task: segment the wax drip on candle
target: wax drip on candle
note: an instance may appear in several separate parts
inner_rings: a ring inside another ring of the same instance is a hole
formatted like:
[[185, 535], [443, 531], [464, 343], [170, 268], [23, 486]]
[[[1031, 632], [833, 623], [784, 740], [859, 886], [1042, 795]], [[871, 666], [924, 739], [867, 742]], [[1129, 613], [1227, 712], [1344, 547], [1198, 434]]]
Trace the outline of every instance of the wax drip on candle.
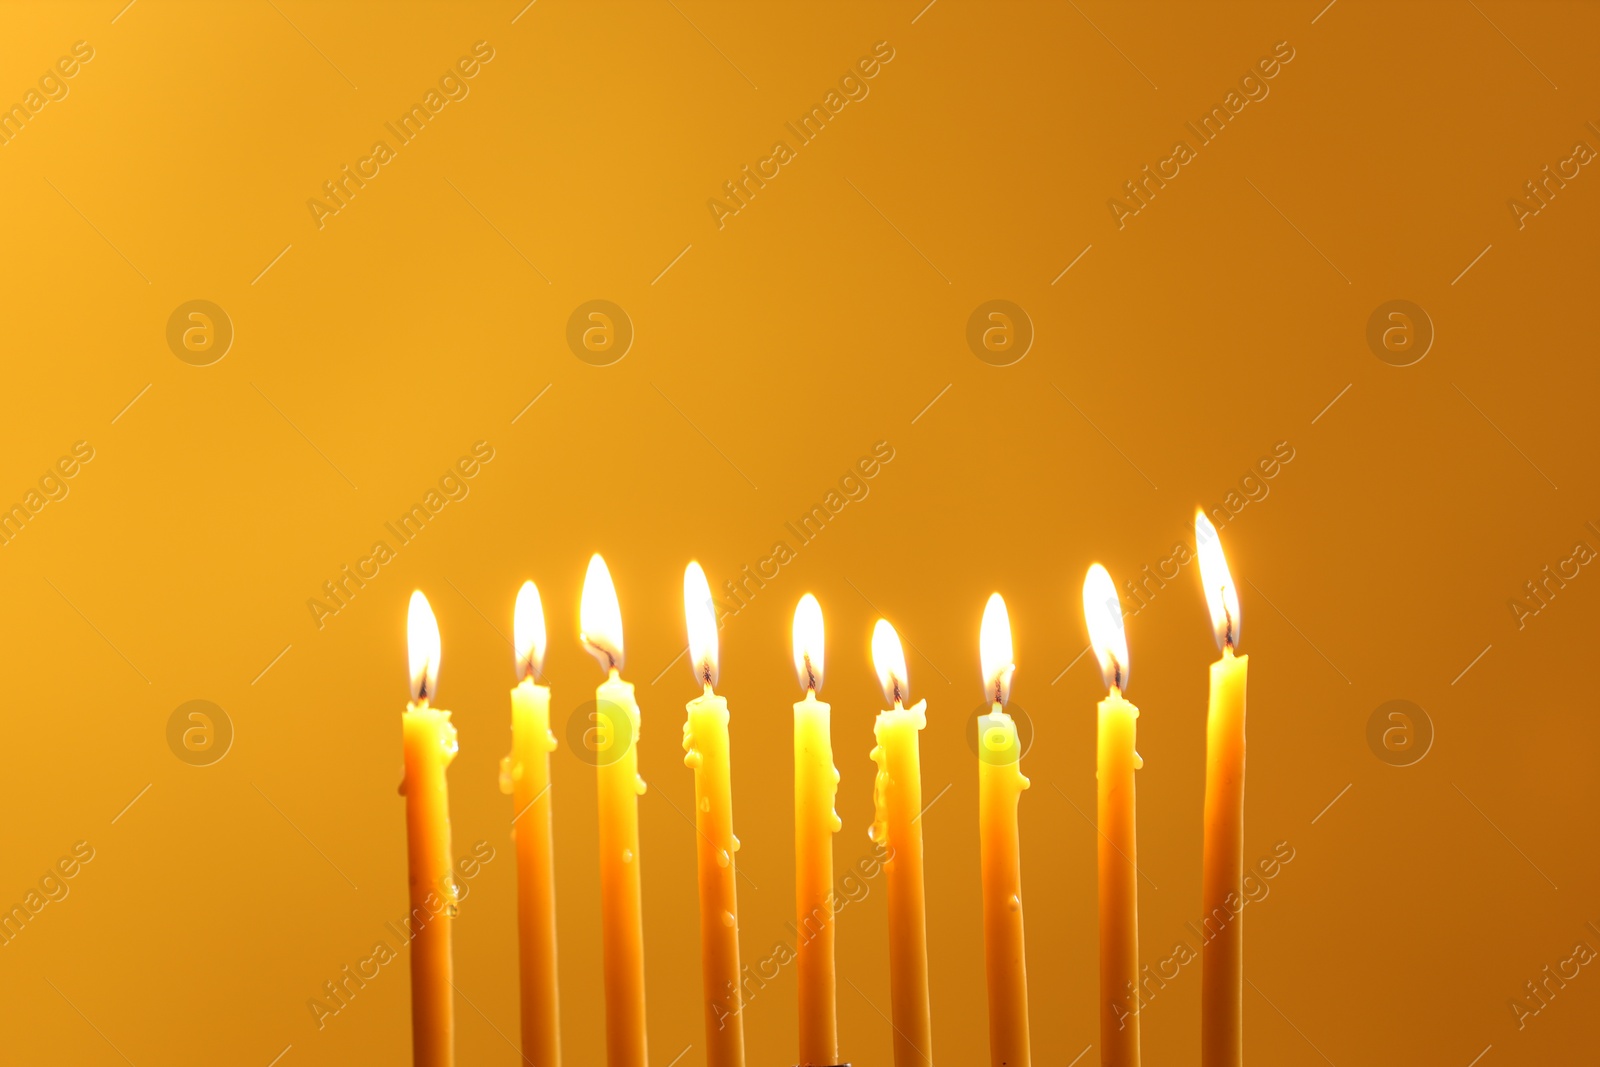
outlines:
[[[819, 603], [814, 595], [807, 591], [797, 603], [792, 622], [792, 647], [797, 676], [808, 701], [816, 701], [824, 676], [824, 657], [825, 649], [823, 616]], [[829, 800], [830, 830], [838, 833], [844, 825], [837, 811], [837, 786], [841, 779], [837, 766], [832, 766], [832, 789]]]
[[889, 782], [887, 755], [883, 746], [880, 742], [871, 750], [870, 757], [878, 766], [875, 776], [873, 792], [874, 810], [874, 818], [868, 834], [870, 840], [879, 845], [885, 844], [888, 836], [887, 827], [887, 789]]
[[[903, 712], [908, 689], [906, 682], [908, 676], [902, 646], [892, 625], [881, 617], [874, 626], [871, 645], [872, 657], [885, 697], [895, 712]], [[874, 783], [874, 820], [868, 838], [881, 846], [888, 842], [888, 789], [891, 783], [887, 751], [881, 731], [883, 715], [881, 713], [874, 727], [876, 744], [870, 756], [878, 765]], [[917, 729], [925, 727], [925, 705], [919, 704], [913, 710], [917, 715]]]

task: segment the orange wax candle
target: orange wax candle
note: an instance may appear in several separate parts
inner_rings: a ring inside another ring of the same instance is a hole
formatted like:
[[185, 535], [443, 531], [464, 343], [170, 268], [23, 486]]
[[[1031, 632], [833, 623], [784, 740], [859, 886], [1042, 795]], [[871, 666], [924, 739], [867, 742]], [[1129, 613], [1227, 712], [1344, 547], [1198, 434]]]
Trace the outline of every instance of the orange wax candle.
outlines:
[[1201, 511], [1196, 516], [1197, 553], [1209, 611], [1222, 658], [1211, 666], [1207, 731], [1202, 892], [1203, 924], [1216, 935], [1202, 945], [1201, 1034], [1201, 1067], [1241, 1067], [1243, 1060], [1242, 1003], [1243, 971], [1243, 804], [1245, 761], [1245, 712], [1248, 657], [1235, 655], [1240, 626], [1239, 602], [1216, 529]]
[[516, 599], [513, 631], [519, 681], [511, 693], [513, 748], [502, 764], [502, 789], [514, 796], [513, 832], [517, 865], [519, 956], [522, 1056], [533, 1067], [559, 1067], [560, 1056], [550, 772], [550, 754], [557, 746], [549, 724], [550, 689], [533, 681], [542, 668], [546, 642], [546, 630], [539, 593], [532, 582], [525, 582]]
[[704, 694], [688, 702], [683, 737], [685, 764], [695, 772], [697, 858], [700, 913], [703, 1005], [707, 1067], [743, 1067], [745, 1061], [738, 935], [735, 855], [740, 845], [732, 830], [729, 714], [726, 701], [712, 692], [718, 673], [718, 641], [714, 606], [705, 574], [698, 563], [690, 562], [684, 576], [684, 601], [691, 665]]
[[1135, 748], [1138, 709], [1122, 697], [1128, 674], [1128, 653], [1121, 606], [1115, 585], [1106, 569], [1097, 563], [1090, 567], [1083, 588], [1084, 618], [1110, 694], [1098, 705], [1097, 756], [1098, 838], [1101, 1062], [1106, 1067], [1137, 1067], [1140, 1063], [1135, 771], [1144, 765]]
[[991, 1063], [994, 1067], [1030, 1067], [1031, 1061], [1024, 934], [1020, 882], [1020, 838], [1017, 814], [1021, 794], [1030, 784], [1020, 771], [1020, 747], [1016, 724], [1006, 708], [1014, 666], [1011, 631], [1004, 601], [996, 592], [987, 602], [980, 630], [980, 661], [991, 712], [978, 718], [980, 858]]
[[906, 709], [907, 679], [904, 656], [897, 634], [887, 620], [879, 619], [872, 638], [873, 659], [891, 709], [879, 713], [875, 725], [876, 746], [870, 755], [878, 766], [874, 787], [875, 818], [870, 838], [886, 851], [887, 900], [893, 1061], [896, 1067], [921, 1067], [932, 1062], [931, 1015], [927, 953], [925, 886], [924, 881], [919, 733], [926, 725], [926, 701]]
[[831, 1067], [840, 1063], [836, 1009], [835, 936], [833, 889], [833, 835], [842, 827], [834, 805], [839, 780], [831, 745], [831, 706], [816, 699], [823, 679], [823, 621], [819, 603], [809, 592], [796, 605], [792, 629], [795, 666], [806, 697], [793, 705], [794, 721], [796, 899], [796, 966], [798, 993], [798, 1062], [801, 1067]]
[[411, 921], [421, 924], [410, 946], [413, 1061], [416, 1067], [450, 1067], [454, 1064], [451, 924], [457, 905], [452, 865], [446, 769], [457, 752], [457, 736], [449, 712], [430, 705], [436, 687], [440, 654], [439, 626], [423, 593], [414, 590], [410, 600], [407, 625], [412, 699], [403, 715], [404, 769], [401, 792], [405, 796]]
[[607, 679], [597, 688], [593, 735], [596, 739], [602, 938], [608, 1067], [645, 1067], [647, 1059], [638, 815], [638, 798], [646, 788], [636, 769], [640, 716], [632, 685], [619, 679], [623, 660], [622, 626], [615, 589], [603, 559], [597, 554], [590, 559], [581, 602], [581, 640], [607, 671]]

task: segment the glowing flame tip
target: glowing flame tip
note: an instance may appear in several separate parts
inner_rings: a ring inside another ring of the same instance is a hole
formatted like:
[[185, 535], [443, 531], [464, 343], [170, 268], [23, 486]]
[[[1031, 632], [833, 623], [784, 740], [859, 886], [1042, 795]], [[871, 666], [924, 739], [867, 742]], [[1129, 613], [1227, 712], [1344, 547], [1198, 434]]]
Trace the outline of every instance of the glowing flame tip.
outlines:
[[426, 597], [420, 590], [414, 590], [409, 600], [407, 622], [407, 636], [412, 702], [427, 703], [436, 693], [441, 647], [440, 633], [436, 618]]
[[802, 596], [794, 611], [792, 630], [793, 652], [796, 671], [802, 688], [811, 692], [820, 691], [823, 679], [824, 655], [824, 625], [820, 605], [814, 596], [808, 592]]
[[582, 591], [580, 610], [580, 640], [606, 671], [621, 670], [624, 661], [623, 630], [616, 590], [605, 561], [599, 554], [594, 554], [589, 562]]
[[980, 659], [984, 682], [986, 699], [992, 704], [1004, 704], [1008, 701], [1011, 679], [1015, 669], [1013, 641], [1007, 608], [1000, 594], [992, 593], [986, 604], [980, 628]]
[[1220, 649], [1234, 649], [1238, 647], [1240, 632], [1240, 611], [1237, 593], [1220, 541], [1218, 532], [1203, 510], [1197, 509], [1195, 524], [1197, 554], [1203, 586], [1217, 644]]
[[1091, 644], [1101, 667], [1103, 677], [1108, 688], [1125, 690], [1128, 680], [1128, 647], [1120, 600], [1113, 580], [1104, 566], [1096, 562], [1088, 570], [1083, 587], [1083, 608]]
[[716, 611], [706, 576], [699, 562], [691, 561], [686, 568], [683, 581], [684, 608], [687, 627], [690, 664], [697, 681], [708, 689], [715, 685], [718, 677], [718, 656], [719, 652]]
[[887, 620], [880, 618], [875, 625], [872, 637], [872, 658], [886, 698], [894, 708], [903, 707], [908, 698], [908, 678], [902, 645], [894, 628]]
[[514, 644], [517, 661], [517, 676], [519, 681], [531, 675], [541, 674], [547, 645], [547, 632], [540, 594], [532, 581], [525, 581], [519, 590], [515, 601], [513, 627]]

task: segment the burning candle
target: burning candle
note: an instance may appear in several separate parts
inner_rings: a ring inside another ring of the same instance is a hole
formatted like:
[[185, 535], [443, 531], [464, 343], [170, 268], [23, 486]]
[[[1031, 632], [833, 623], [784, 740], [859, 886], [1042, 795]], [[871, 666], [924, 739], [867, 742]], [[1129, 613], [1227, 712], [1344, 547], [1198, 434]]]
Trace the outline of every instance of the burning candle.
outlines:
[[1140, 1060], [1137, 899], [1135, 771], [1144, 765], [1135, 748], [1138, 708], [1122, 698], [1128, 675], [1128, 654], [1123, 615], [1115, 585], [1106, 569], [1097, 563], [1090, 567], [1083, 586], [1084, 616], [1109, 694], [1098, 706], [1098, 752], [1097, 761], [1100, 960], [1100, 1009], [1101, 1061], [1104, 1067], [1138, 1067]]
[[613, 581], [602, 558], [596, 553], [588, 564], [580, 608], [580, 640], [608, 674], [596, 691], [596, 708], [589, 736], [594, 737], [598, 792], [598, 838], [600, 861], [602, 937], [608, 1067], [645, 1067], [647, 1060], [638, 820], [638, 798], [647, 788], [637, 769], [637, 745], [640, 728], [640, 714], [632, 685], [619, 679], [624, 657], [620, 610]]
[[921, 1067], [932, 1062], [931, 1028], [924, 885], [919, 733], [926, 725], [926, 701], [920, 701], [910, 708], [904, 707], [908, 694], [905, 660], [897, 634], [888, 620], [878, 619], [872, 637], [872, 657], [890, 709], [879, 713], [875, 725], [876, 746], [870, 756], [878, 765], [874, 788], [875, 818], [870, 838], [886, 851], [887, 900], [893, 1061], [896, 1067]]
[[691, 562], [684, 573], [683, 590], [691, 668], [704, 693], [687, 703], [683, 740], [686, 766], [694, 770], [704, 1016], [707, 1067], [742, 1067], [745, 1061], [741, 1003], [735, 857], [739, 844], [732, 827], [729, 715], [726, 701], [712, 691], [718, 676], [718, 635], [714, 604], [704, 572], [697, 562]]
[[457, 907], [452, 865], [446, 770], [459, 748], [450, 712], [433, 707], [430, 702], [436, 691], [441, 645], [438, 624], [424, 595], [414, 590], [409, 602], [407, 628], [412, 698], [403, 716], [404, 774], [400, 790], [405, 795], [411, 916], [420, 927], [411, 943], [411, 998], [414, 1064], [418, 1067], [449, 1067], [453, 1064], [453, 999], [450, 919]]
[[1016, 724], [1006, 709], [1014, 667], [1011, 628], [1003, 599], [995, 592], [987, 601], [980, 629], [980, 663], [990, 712], [978, 718], [980, 859], [991, 1059], [992, 1067], [1028, 1067], [1031, 1063], [1022, 906], [1020, 896], [1020, 845], [1017, 813], [1021, 793], [1030, 783], [1020, 772], [1020, 747]]
[[799, 1067], [827, 1067], [840, 1064], [836, 1010], [835, 937], [833, 890], [833, 834], [842, 827], [834, 806], [839, 778], [831, 748], [831, 706], [816, 699], [823, 680], [824, 644], [823, 616], [815, 596], [806, 592], [795, 608], [792, 631], [794, 662], [805, 697], [794, 705], [795, 824]]
[[546, 645], [546, 629], [541, 600], [535, 584], [524, 582], [515, 601], [513, 629], [518, 685], [511, 691], [513, 749], [502, 763], [501, 789], [512, 794], [516, 812], [512, 822], [517, 866], [522, 1055], [534, 1067], [560, 1067], [559, 1026], [550, 783], [550, 754], [558, 744], [549, 724], [550, 688], [535, 683], [534, 676], [541, 674]]
[[1245, 763], [1245, 712], [1248, 657], [1235, 655], [1240, 629], [1239, 602], [1216, 529], [1202, 511], [1197, 511], [1195, 527], [1200, 573], [1221, 659], [1211, 665], [1207, 730], [1202, 893], [1202, 920], [1211, 939], [1202, 944], [1201, 1037], [1201, 1067], [1242, 1067], [1243, 905], [1243, 802]]

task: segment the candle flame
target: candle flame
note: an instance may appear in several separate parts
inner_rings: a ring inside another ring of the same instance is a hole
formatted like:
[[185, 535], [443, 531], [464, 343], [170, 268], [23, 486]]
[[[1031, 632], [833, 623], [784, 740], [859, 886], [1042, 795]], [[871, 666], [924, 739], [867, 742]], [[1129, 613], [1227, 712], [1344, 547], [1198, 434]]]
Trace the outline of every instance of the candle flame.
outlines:
[[1219, 649], [1234, 649], [1238, 646], [1240, 631], [1240, 607], [1236, 589], [1223, 552], [1218, 531], [1202, 510], [1197, 509], [1195, 525], [1197, 553], [1205, 595]]
[[908, 678], [902, 645], [894, 628], [887, 620], [880, 618], [875, 625], [871, 644], [873, 662], [886, 698], [896, 709], [902, 708], [908, 696]]
[[541, 598], [533, 581], [525, 581], [519, 590], [515, 603], [513, 633], [517, 664], [518, 681], [531, 675], [541, 674], [547, 645], [547, 633]]
[[693, 561], [686, 567], [683, 582], [684, 609], [687, 627], [690, 664], [697, 680], [708, 690], [713, 687], [718, 677], [718, 654], [719, 650], [716, 613], [707, 579], [700, 563]]
[[606, 671], [619, 671], [624, 664], [623, 630], [616, 590], [608, 569], [602, 557], [597, 552], [589, 562], [582, 591], [580, 607], [580, 640]]
[[794, 660], [798, 678], [803, 688], [810, 692], [819, 691], [823, 680], [824, 650], [824, 631], [823, 618], [819, 603], [809, 591], [801, 597], [794, 611], [792, 633]]
[[425, 704], [435, 695], [441, 651], [441, 639], [437, 621], [426, 597], [420, 590], [414, 590], [409, 601], [407, 623], [407, 634], [412, 702]]
[[1126, 688], [1128, 676], [1128, 651], [1123, 614], [1115, 585], [1108, 571], [1100, 563], [1094, 563], [1088, 570], [1083, 587], [1083, 609], [1091, 643], [1101, 667], [1103, 677], [1108, 688], [1122, 690]]
[[1008, 701], [1011, 680], [1015, 667], [1012, 634], [1006, 605], [999, 593], [992, 593], [986, 604], [980, 628], [980, 659], [987, 699], [994, 705], [1003, 705]]

